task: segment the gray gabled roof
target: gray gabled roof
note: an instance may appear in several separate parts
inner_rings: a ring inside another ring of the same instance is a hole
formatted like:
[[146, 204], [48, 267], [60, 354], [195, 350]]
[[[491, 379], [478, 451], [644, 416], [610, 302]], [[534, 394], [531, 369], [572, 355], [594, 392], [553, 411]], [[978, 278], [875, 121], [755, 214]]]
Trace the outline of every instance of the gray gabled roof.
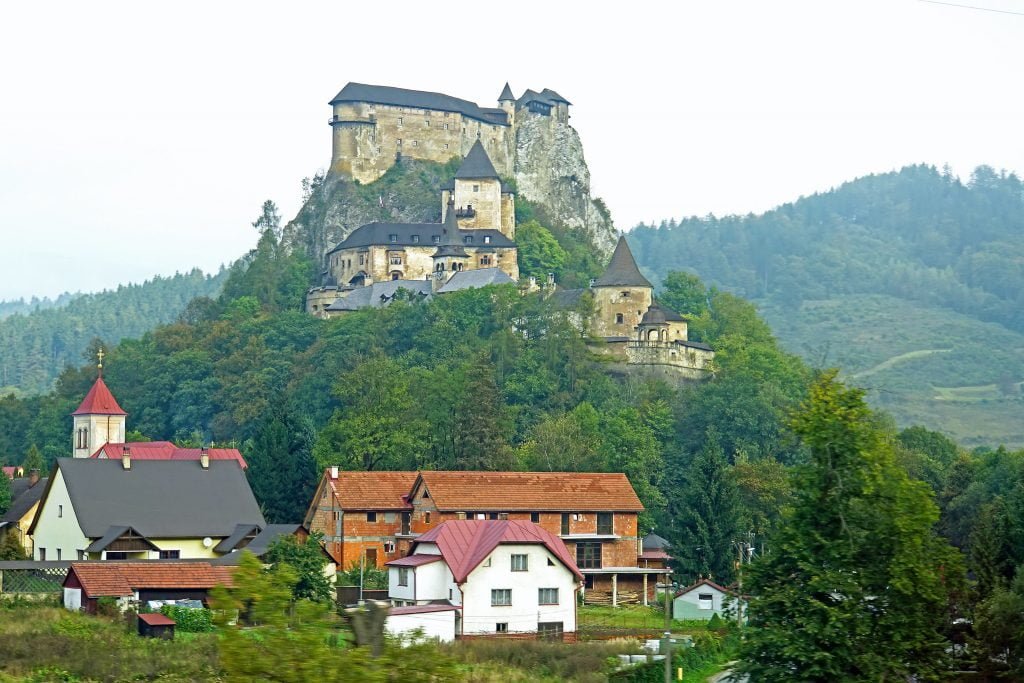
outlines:
[[[90, 553], [103, 551], [110, 545], [126, 533], [133, 530], [137, 534], [139, 533], [131, 527], [114, 525], [109, 527], [100, 538], [89, 545], [85, 550]], [[149, 543], [151, 549], [158, 549], [155, 545]]]
[[438, 290], [438, 295], [468, 289], [478, 288], [490, 285], [512, 284], [516, 282], [500, 268], [493, 267], [481, 269], [459, 271], [452, 276], [445, 285]]
[[611, 286], [625, 286], [654, 288], [651, 284], [640, 272], [624, 236], [620, 236], [607, 269], [595, 282], [594, 287]]
[[473, 145], [460, 166], [455, 176], [456, 179], [484, 179], [499, 178], [497, 172], [479, 139]]
[[[47, 484], [47, 478], [41, 478], [34, 486], [30, 485], [30, 481], [28, 477], [15, 479], [11, 482], [12, 494], [12, 500], [11, 505], [5, 514], [0, 517], [0, 522], [16, 522], [31, 509], [31, 508], [42, 496]], [[4, 476], [1, 472], [0, 476]]]
[[439, 245], [433, 254], [433, 258], [448, 257], [467, 258], [468, 255], [463, 246], [463, 239], [460, 232], [453, 198], [450, 197], [442, 229], [442, 236]]
[[549, 99], [550, 101], [563, 103], [569, 105], [573, 104], [563, 97], [557, 92], [547, 88], [546, 88], [541, 91], [540, 95]]
[[247, 523], [264, 527], [266, 523], [242, 469], [235, 461], [210, 461], [206, 470], [197, 461], [133, 460], [130, 469], [125, 470], [120, 459], [62, 458], [57, 461], [43, 500], [43, 506], [58, 471], [67, 487], [77, 520], [85, 536], [94, 539], [103, 537], [114, 526], [129, 526], [147, 538], [228, 537], [238, 524]]
[[368, 308], [380, 308], [388, 304], [394, 297], [399, 289], [404, 289], [418, 295], [429, 295], [433, 289], [430, 280], [388, 280], [372, 283], [366, 286], [353, 289], [347, 296], [338, 299], [324, 310], [336, 312], [353, 311]]
[[507, 81], [503, 89], [500, 94], [498, 100], [500, 102], [510, 100], [516, 100], [511, 90], [510, 86]]
[[350, 82], [331, 100], [330, 105], [343, 102], [367, 102], [394, 106], [443, 111], [458, 112], [470, 118], [493, 124], [508, 125], [507, 115], [501, 110], [487, 110], [472, 102], [440, 93]]
[[216, 552], [225, 553], [230, 552], [235, 549], [244, 538], [254, 532], [258, 534], [260, 531], [260, 527], [253, 524], [238, 524], [230, 535], [219, 542], [213, 549]]
[[652, 305], [649, 310], [658, 310], [663, 314], [664, 318], [667, 322], [686, 322], [689, 320], [672, 309], [658, 301], [655, 301]]
[[574, 308], [578, 305], [584, 294], [588, 290], [582, 289], [558, 289], [552, 294], [550, 299], [556, 308], [563, 309], [567, 309]]

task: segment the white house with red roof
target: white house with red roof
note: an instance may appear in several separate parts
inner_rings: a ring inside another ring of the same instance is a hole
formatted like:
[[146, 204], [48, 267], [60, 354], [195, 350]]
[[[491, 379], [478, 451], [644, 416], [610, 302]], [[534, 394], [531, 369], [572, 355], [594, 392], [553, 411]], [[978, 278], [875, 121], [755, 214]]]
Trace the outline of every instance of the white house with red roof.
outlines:
[[415, 538], [411, 555], [389, 562], [389, 596], [395, 608], [389, 619], [390, 631], [411, 630], [408, 625], [422, 622], [421, 628], [436, 627], [440, 618], [452, 618], [456, 637], [493, 636], [548, 637], [563, 640], [575, 640], [577, 592], [583, 578], [564, 542], [558, 536], [531, 522], [523, 520], [450, 520]]

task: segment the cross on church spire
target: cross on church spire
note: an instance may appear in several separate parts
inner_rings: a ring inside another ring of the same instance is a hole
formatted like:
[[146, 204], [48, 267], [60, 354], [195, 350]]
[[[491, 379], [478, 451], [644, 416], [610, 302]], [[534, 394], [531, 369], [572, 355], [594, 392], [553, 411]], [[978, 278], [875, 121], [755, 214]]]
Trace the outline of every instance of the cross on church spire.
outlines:
[[97, 352], [98, 362], [97, 367], [99, 372], [99, 376], [102, 377], [103, 365], [103, 359], [106, 354], [101, 347]]

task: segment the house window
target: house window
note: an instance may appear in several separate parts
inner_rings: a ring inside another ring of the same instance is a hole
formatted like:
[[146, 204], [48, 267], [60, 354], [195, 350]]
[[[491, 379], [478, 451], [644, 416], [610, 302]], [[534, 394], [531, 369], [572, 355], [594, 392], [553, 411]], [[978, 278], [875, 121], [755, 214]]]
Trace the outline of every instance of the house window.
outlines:
[[180, 559], [180, 550], [160, 550], [159, 553], [159, 559], [165, 560], [174, 559]]
[[617, 313], [615, 318], [616, 324], [623, 324], [624, 320], [624, 317], [622, 313]]
[[408, 568], [402, 567], [398, 567], [398, 586], [407, 586], [410, 584], [408, 582], [409, 572]]
[[709, 593], [698, 593], [698, 608], [706, 610], [712, 610], [714, 605], [713, 594]]
[[412, 243], [417, 244], [421, 241], [419, 235], [412, 235], [411, 238]]
[[390, 243], [397, 243], [398, 241], [398, 235], [396, 234], [389, 234], [389, 239]]
[[406, 535], [410, 534], [411, 513], [407, 512], [403, 512], [401, 520], [401, 534]]
[[391, 542], [384, 542], [384, 553], [395, 553], [395, 543]]
[[556, 566], [554, 561], [552, 558], [548, 557], [547, 560], [547, 566]]
[[543, 605], [555, 605], [559, 604], [558, 588], [538, 588], [538, 604]]
[[57, 561], [60, 561], [62, 558], [62, 551], [59, 547], [56, 552], [57, 554]]
[[58, 506], [58, 518], [62, 518], [63, 514], [63, 505], [61, 504], [59, 505]]
[[367, 511], [366, 514], [366, 522], [377, 522], [377, 513], [374, 511]]
[[473, 187], [473, 192], [479, 192], [479, 188], [480, 188], [479, 184], [474, 184]]
[[42, 561], [46, 561], [46, 549], [40, 546], [39, 551], [39, 560]]
[[492, 520], [496, 520], [499, 518], [498, 513], [492, 512], [488, 514], [488, 519]]
[[570, 534], [570, 517], [568, 513], [562, 513], [561, 518], [561, 528], [560, 532], [562, 535], [566, 535]]
[[365, 550], [366, 566], [373, 567], [377, 566], [377, 548], [369, 548]]
[[105, 560], [124, 560], [128, 559], [128, 553], [125, 551], [107, 551], [105, 554]]
[[508, 633], [508, 622], [495, 623], [495, 633]]
[[342, 514], [340, 510], [334, 510], [333, 513], [333, 518], [335, 522], [339, 521], [341, 520], [341, 516]]
[[599, 542], [581, 542], [576, 544], [576, 554], [577, 566], [582, 569], [598, 569], [602, 567], [602, 544]]
[[538, 637], [547, 640], [562, 640], [563, 636], [563, 622], [538, 622]]
[[431, 522], [431, 513], [428, 511], [424, 514], [425, 524], [430, 524]]
[[534, 512], [532, 512], [530, 518], [531, 522], [534, 523], [539, 523], [540, 521], [540, 513]]
[[518, 572], [528, 571], [528, 554], [511, 554], [511, 571]]
[[511, 589], [491, 589], [491, 606], [511, 606]]
[[613, 535], [613, 513], [597, 513], [597, 534], [604, 535]]
[[88, 559], [87, 554], [84, 550], [77, 550], [78, 560], [82, 561]]

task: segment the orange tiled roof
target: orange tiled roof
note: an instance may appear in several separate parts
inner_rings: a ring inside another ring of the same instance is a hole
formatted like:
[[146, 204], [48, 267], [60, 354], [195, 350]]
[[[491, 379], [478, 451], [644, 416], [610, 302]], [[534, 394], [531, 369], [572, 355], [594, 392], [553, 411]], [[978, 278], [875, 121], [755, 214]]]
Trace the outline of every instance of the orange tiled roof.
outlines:
[[620, 473], [524, 472], [476, 472], [426, 471], [420, 473], [415, 489], [425, 484], [436, 507], [442, 511], [561, 511], [574, 509], [580, 511], [643, 511], [643, 506], [625, 475]]
[[405, 499], [417, 477], [417, 472], [398, 471], [384, 472], [373, 472], [339, 471], [337, 478], [331, 478], [331, 470], [329, 467], [324, 474], [343, 510], [412, 510], [411, 506]]
[[139, 589], [182, 589], [186, 588], [201, 589], [211, 588], [230, 579], [225, 567], [215, 568], [204, 562], [105, 562], [73, 562], [68, 577], [75, 574], [85, 593], [91, 598], [109, 596], [120, 597], [129, 596]]
[[[132, 458], [138, 460], [178, 460], [199, 461], [202, 453], [201, 448], [184, 448], [167, 441], [106, 443], [90, 456], [91, 458], [106, 459], [118, 459], [122, 457], [125, 447], [129, 447], [129, 452]], [[208, 448], [207, 452], [210, 460], [235, 460], [243, 469], [247, 469], [247, 464], [239, 450], [232, 448]]]

